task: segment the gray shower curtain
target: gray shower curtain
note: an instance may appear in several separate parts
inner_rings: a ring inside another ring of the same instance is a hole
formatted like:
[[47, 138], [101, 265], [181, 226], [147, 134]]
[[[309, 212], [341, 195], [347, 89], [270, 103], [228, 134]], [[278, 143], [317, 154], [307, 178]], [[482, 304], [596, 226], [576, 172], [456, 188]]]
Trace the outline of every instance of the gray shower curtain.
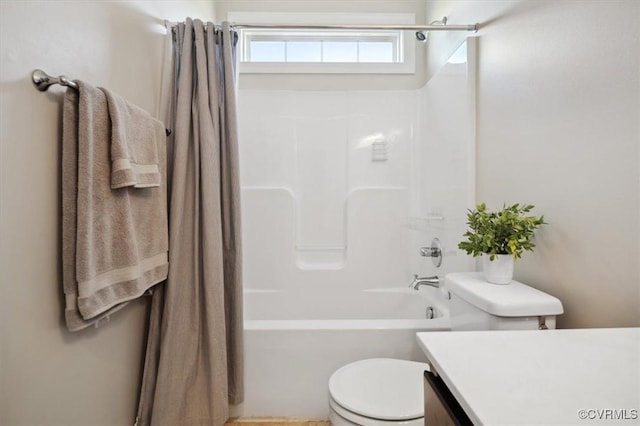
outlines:
[[229, 403], [240, 403], [243, 397], [242, 304], [240, 220], [235, 81], [235, 52], [236, 36], [227, 23], [217, 29], [210, 23], [188, 19], [176, 27], [173, 33], [173, 75], [167, 124], [174, 131], [168, 140], [169, 234], [169, 275], [165, 283], [155, 288], [152, 301], [147, 348], [137, 422], [141, 425], [221, 425], [228, 419]]

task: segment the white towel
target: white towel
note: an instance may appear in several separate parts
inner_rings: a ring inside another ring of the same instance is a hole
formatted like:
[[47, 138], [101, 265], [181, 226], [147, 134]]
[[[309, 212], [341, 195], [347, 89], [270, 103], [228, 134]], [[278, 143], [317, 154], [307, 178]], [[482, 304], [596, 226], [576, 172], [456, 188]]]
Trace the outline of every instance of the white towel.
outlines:
[[161, 176], [157, 149], [159, 144], [166, 141], [165, 129], [162, 123], [140, 108], [126, 101], [116, 94], [104, 88], [100, 88], [106, 96], [111, 124], [111, 187], [115, 189], [130, 186], [137, 188], [156, 187], [160, 186]]

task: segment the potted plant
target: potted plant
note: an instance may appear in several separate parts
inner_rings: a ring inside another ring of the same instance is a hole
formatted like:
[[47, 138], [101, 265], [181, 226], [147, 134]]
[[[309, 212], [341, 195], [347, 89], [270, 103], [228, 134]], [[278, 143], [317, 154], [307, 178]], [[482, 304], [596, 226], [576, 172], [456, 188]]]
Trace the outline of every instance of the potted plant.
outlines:
[[488, 211], [485, 204], [481, 203], [477, 205], [475, 210], [469, 210], [467, 216], [469, 228], [465, 234], [466, 240], [459, 243], [458, 247], [475, 257], [482, 255], [483, 270], [487, 281], [496, 284], [508, 284], [512, 279], [515, 260], [521, 258], [523, 251], [532, 251], [535, 246], [532, 240], [534, 231], [540, 226], [545, 224], [543, 216], [537, 217], [528, 214], [535, 206], [515, 204], [510, 206], [505, 204], [501, 210], [493, 212]]

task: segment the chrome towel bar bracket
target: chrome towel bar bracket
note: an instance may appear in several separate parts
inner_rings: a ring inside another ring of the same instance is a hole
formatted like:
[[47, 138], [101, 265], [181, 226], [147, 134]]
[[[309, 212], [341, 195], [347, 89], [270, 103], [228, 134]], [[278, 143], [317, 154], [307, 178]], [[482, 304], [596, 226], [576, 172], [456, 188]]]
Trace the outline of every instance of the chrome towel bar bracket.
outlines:
[[64, 76], [53, 77], [49, 75], [40, 69], [35, 69], [32, 74], [32, 81], [33, 83], [39, 91], [47, 91], [51, 85], [58, 84], [78, 89], [77, 84], [72, 80]]

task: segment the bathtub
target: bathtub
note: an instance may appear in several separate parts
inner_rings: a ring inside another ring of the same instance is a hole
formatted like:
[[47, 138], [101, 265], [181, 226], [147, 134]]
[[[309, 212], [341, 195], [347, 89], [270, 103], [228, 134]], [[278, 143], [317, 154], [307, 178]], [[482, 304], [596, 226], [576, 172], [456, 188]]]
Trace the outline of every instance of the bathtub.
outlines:
[[417, 345], [415, 333], [422, 331], [450, 330], [450, 326], [447, 301], [439, 289], [422, 288], [418, 291], [406, 288], [380, 289], [343, 292], [328, 304], [325, 292], [323, 298], [308, 291], [293, 295], [287, 292], [265, 290], [257, 291], [245, 291], [245, 399], [244, 403], [232, 408], [231, 416], [246, 417], [260, 417], [277, 416], [322, 419], [328, 419], [328, 381], [331, 374], [338, 368], [348, 363], [365, 358], [385, 357], [421, 361], [425, 361], [424, 355]]

